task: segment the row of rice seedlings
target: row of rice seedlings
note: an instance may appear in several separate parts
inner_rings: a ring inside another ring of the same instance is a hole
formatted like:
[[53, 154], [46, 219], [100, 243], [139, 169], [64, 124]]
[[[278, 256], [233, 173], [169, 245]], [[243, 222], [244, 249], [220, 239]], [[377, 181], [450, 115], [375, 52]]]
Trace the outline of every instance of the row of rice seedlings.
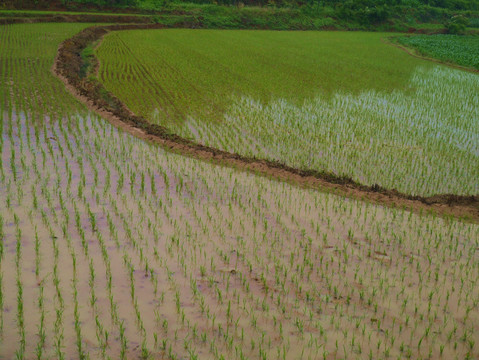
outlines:
[[20, 228], [20, 220], [15, 213], [14, 216], [15, 227], [16, 247], [16, 254], [15, 258], [16, 272], [17, 298], [17, 323], [19, 335], [19, 347], [16, 352], [15, 355], [17, 359], [25, 359], [25, 344], [26, 340], [25, 335], [25, 326], [24, 307], [24, 303], [21, 260], [22, 258], [22, 232]]
[[[46, 182], [41, 185], [41, 192], [39, 196], [36, 193], [35, 185], [32, 186], [33, 202], [33, 206], [42, 222], [42, 234], [41, 239], [47, 239], [51, 244], [53, 271], [44, 277], [40, 277], [40, 254], [41, 240], [35, 225], [35, 272], [39, 288], [39, 294], [38, 305], [41, 312], [38, 334], [39, 340], [36, 347], [37, 357], [41, 358], [46, 346], [45, 314], [44, 291], [46, 277], [51, 277], [52, 281], [54, 297], [54, 334], [52, 339], [55, 351], [56, 358], [65, 358], [65, 337], [64, 326], [66, 305], [65, 293], [62, 287], [61, 274], [64, 270], [60, 268], [60, 245], [61, 247], [59, 232], [56, 228], [60, 226], [60, 219], [56, 211], [46, 211], [39, 204], [45, 202], [51, 206], [56, 193], [47, 185], [50, 180], [48, 175]], [[54, 160], [51, 166], [55, 173], [56, 177], [60, 176], [58, 167]], [[64, 209], [64, 204], [61, 197], [57, 208]], [[42, 174], [36, 180], [46, 177]], [[35, 157], [33, 157], [33, 163], [35, 163]]]

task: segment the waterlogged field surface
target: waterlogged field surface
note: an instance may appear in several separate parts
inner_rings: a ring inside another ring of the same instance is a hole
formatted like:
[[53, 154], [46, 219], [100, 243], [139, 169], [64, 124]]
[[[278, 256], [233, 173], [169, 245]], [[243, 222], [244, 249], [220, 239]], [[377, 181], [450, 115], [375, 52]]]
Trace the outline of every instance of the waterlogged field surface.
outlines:
[[471, 35], [467, 36], [438, 34], [440, 35], [424, 35], [401, 37], [396, 38], [400, 43], [414, 48], [424, 55], [430, 56], [446, 62], [456, 63], [463, 66], [475, 68], [475, 69], [479, 70], [479, 36]]
[[339, 175], [346, 175], [364, 184], [377, 184], [411, 194], [429, 195], [441, 193], [479, 194], [479, 75], [455, 70], [415, 58], [381, 41], [387, 34], [373, 33], [236, 31], [194, 30], [117, 31], [106, 36], [97, 53], [101, 63], [99, 77], [107, 89], [118, 96], [132, 111], [169, 128], [180, 135], [227, 151], [279, 161], [294, 167], [331, 171]]
[[163, 358], [170, 359], [248, 359], [419, 358], [470, 359], [479, 357], [479, 285], [479, 226], [386, 208], [297, 187], [176, 155], [117, 130], [76, 102], [49, 72], [59, 41], [79, 30], [84, 25], [45, 24], [0, 26], [0, 107], [0, 204], [0, 358], [111, 359]]

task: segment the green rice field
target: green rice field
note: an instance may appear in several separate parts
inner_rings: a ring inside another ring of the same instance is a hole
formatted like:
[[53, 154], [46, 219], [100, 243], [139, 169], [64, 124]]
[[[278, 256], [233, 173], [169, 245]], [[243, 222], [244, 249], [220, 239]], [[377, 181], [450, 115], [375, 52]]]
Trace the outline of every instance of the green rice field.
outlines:
[[431, 195], [440, 193], [475, 194], [479, 192], [479, 75], [435, 65], [414, 57], [382, 41], [386, 34], [376, 33], [240, 31], [229, 31], [176, 29], [147, 31], [141, 30], [114, 32], [106, 36], [96, 52], [101, 64], [98, 76], [108, 90], [119, 97], [132, 111], [185, 137], [226, 151], [273, 160], [298, 168], [330, 171], [368, 185], [376, 184], [410, 194]]
[[[155, 144], [137, 138], [116, 128], [81, 104], [50, 71], [59, 44], [89, 24], [21, 24], [0, 26], [0, 311], [0, 359], [238, 359], [474, 359], [479, 357], [479, 251], [479, 225], [455, 219], [385, 207], [297, 186], [168, 152]], [[368, 92], [399, 102], [420, 90], [406, 87], [411, 81], [418, 88], [431, 77], [447, 89], [461, 79], [465, 94], [475, 82], [462, 73], [429, 67], [411, 73], [409, 81], [392, 80], [401, 91], [371, 87]], [[439, 135], [446, 131], [452, 144], [459, 128], [464, 130], [457, 162], [478, 143], [466, 119], [457, 118], [451, 131], [436, 116]], [[295, 99], [275, 100], [267, 105], [244, 98], [237, 104], [256, 112], [259, 106], [284, 111], [307, 111], [306, 105], [297, 105], [302, 94]], [[327, 105], [349, 98], [364, 107], [361, 90], [351, 88], [348, 94], [332, 96]], [[456, 110], [468, 112], [466, 99]], [[136, 92], [148, 104], [148, 92]], [[474, 182], [466, 177], [457, 183]], [[143, 70], [127, 75], [139, 77]], [[144, 69], [137, 62], [131, 69]]]

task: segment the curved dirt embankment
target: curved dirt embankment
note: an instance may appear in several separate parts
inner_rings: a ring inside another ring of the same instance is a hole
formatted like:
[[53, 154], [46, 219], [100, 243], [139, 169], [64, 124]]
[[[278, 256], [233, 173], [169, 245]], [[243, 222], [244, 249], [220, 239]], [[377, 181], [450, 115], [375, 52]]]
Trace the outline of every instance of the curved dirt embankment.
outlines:
[[[140, 138], [157, 143], [180, 154], [205, 160], [295, 184], [304, 187], [329, 191], [339, 195], [396, 208], [405, 208], [420, 213], [435, 213], [444, 216], [456, 217], [479, 223], [479, 195], [471, 196], [462, 196], [451, 194], [445, 194], [426, 197], [403, 194], [395, 190], [385, 189], [377, 185], [369, 186], [363, 185], [347, 177], [341, 177], [331, 173], [307, 169], [296, 169], [277, 162], [247, 157], [199, 144], [172, 133], [164, 127], [150, 123], [145, 119], [132, 113], [119, 99], [107, 92], [100, 83], [87, 77], [80, 77], [83, 61], [80, 55], [83, 49], [92, 43], [99, 40], [107, 33], [111, 31], [134, 29], [159, 29], [165, 26], [138, 24], [134, 25], [120, 25], [89, 27], [61, 44], [52, 70], [65, 84], [69, 91], [90, 108], [115, 125]], [[93, 59], [92, 70], [96, 70], [98, 66], [97, 60]]]

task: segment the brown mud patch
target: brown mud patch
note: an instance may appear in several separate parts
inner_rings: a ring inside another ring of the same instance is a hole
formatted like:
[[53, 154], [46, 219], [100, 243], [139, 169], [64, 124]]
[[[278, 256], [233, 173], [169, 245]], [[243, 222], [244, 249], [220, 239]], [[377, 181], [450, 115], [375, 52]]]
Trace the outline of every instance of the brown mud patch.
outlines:
[[[430, 213], [459, 218], [468, 221], [479, 222], [479, 195], [468, 196], [449, 194], [442, 194], [426, 197], [403, 194], [394, 189], [386, 189], [378, 185], [367, 186], [359, 183], [348, 177], [310, 169], [298, 169], [273, 161], [243, 156], [203, 145], [181, 137], [161, 126], [149, 123], [145, 118], [135, 115], [117, 98], [106, 91], [102, 84], [92, 78], [80, 76], [83, 63], [81, 52], [91, 43], [101, 40], [104, 35], [111, 31], [138, 29], [158, 29], [166, 27], [159, 24], [125, 24], [123, 25], [97, 26], [88, 28], [60, 44], [52, 70], [54, 74], [62, 80], [70, 92], [78, 99], [111, 123], [139, 138], [153, 142], [180, 154], [268, 177], [287, 182], [303, 187], [324, 190], [343, 196], [395, 208], [403, 208], [419, 213]], [[98, 61], [94, 58], [89, 73], [95, 73], [98, 67]]]

